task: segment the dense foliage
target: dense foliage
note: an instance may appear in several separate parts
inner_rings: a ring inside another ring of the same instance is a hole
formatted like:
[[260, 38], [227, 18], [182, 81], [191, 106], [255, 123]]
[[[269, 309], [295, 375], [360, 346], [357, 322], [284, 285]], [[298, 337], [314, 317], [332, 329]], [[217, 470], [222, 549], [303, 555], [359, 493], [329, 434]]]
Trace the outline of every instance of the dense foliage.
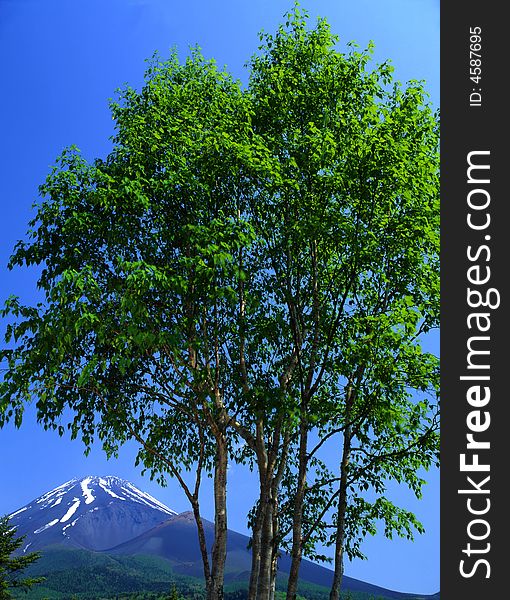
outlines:
[[[13, 597], [29, 600], [205, 600], [206, 596], [204, 582], [198, 579], [181, 575], [173, 571], [168, 562], [157, 557], [145, 556], [130, 557], [114, 556], [79, 549], [54, 547], [45, 551], [40, 560], [28, 569], [30, 576], [39, 577], [44, 573], [45, 581], [27, 591], [15, 590]], [[311, 584], [302, 584], [300, 588], [299, 600], [326, 600], [328, 593], [327, 588]], [[225, 600], [245, 600], [248, 596], [248, 587], [247, 580], [228, 584], [225, 590]], [[346, 591], [341, 600], [387, 600], [366, 593]], [[286, 582], [282, 580], [279, 584], [275, 599], [282, 600], [285, 596]]]
[[[204, 600], [206, 596], [204, 581], [175, 573], [168, 562], [159, 558], [146, 556], [128, 557], [116, 556], [76, 549], [54, 547], [44, 552], [40, 561], [29, 567], [28, 572], [31, 577], [45, 576], [45, 581], [27, 591], [14, 592], [14, 598], [33, 600], [179, 600], [185, 599]], [[326, 600], [328, 593], [327, 588], [304, 583], [300, 588], [300, 599], [313, 600]], [[248, 593], [247, 581], [227, 584], [225, 591], [225, 600], [246, 600]], [[371, 600], [370, 595], [356, 592], [346, 592], [345, 598], [351, 600]], [[278, 584], [277, 600], [284, 598], [285, 580]]]
[[[411, 537], [424, 529], [414, 514], [396, 505], [386, 494], [389, 480], [406, 485], [419, 497], [424, 483], [422, 471], [438, 463], [438, 358], [422, 349], [423, 335], [439, 325], [438, 119], [418, 81], [403, 88], [394, 82], [389, 62], [371, 68], [372, 47], [340, 53], [326, 20], [320, 19], [313, 29], [297, 6], [274, 35], [262, 34], [260, 51], [250, 62], [250, 78], [246, 89], [195, 50], [182, 64], [174, 52], [168, 60], [152, 59], [141, 91], [126, 87], [111, 105], [115, 128], [111, 153], [89, 164], [74, 147], [65, 151], [41, 188], [41, 199], [27, 240], [16, 245], [10, 267], [40, 265], [41, 303], [28, 307], [12, 296], [6, 304], [8, 348], [1, 352], [6, 368], [0, 387], [0, 424], [12, 418], [19, 427], [27, 401], [35, 401], [40, 422], [64, 435], [66, 428], [89, 448], [97, 436], [108, 454], [115, 454], [127, 439], [139, 442], [138, 460], [163, 483], [167, 474], [178, 478], [192, 506], [198, 529], [208, 599], [222, 599], [226, 550], [227, 465], [233, 459], [255, 469], [260, 497], [250, 513], [253, 560], [248, 598], [274, 599], [279, 548], [287, 547], [293, 559], [286, 596], [296, 598], [301, 557], [322, 558], [317, 544], [333, 546], [335, 576], [330, 599], [339, 599], [344, 557], [362, 557], [361, 542], [381, 524], [385, 535]], [[199, 502], [200, 483], [207, 472], [214, 480], [215, 536], [212, 553], [207, 552]], [[327, 446], [335, 448], [334, 464], [321, 453]], [[182, 477], [182, 469], [195, 473], [193, 485]]]
[[18, 589], [25, 592], [36, 584], [41, 582], [44, 578], [27, 576], [23, 574], [29, 566], [40, 557], [40, 553], [33, 552], [20, 554], [15, 552], [20, 549], [23, 544], [24, 536], [16, 537], [16, 528], [11, 526], [7, 515], [0, 518], [0, 599], [2, 600], [14, 597], [14, 590]]

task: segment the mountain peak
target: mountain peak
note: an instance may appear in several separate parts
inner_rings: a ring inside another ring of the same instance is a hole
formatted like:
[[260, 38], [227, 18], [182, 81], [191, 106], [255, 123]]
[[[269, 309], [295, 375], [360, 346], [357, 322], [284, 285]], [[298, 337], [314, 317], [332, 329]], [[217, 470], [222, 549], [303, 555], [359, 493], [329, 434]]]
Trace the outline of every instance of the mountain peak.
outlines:
[[[112, 475], [100, 476], [89, 475], [85, 477], [72, 479], [66, 482], [37, 498], [34, 502], [43, 506], [40, 507], [54, 507], [61, 503], [62, 497], [68, 494], [72, 491], [78, 497], [74, 500], [79, 504], [83, 503], [87, 505], [93, 504], [98, 494], [103, 495], [104, 492], [111, 497], [123, 501], [129, 500], [143, 504], [171, 515], [175, 515], [177, 513], [147, 493], [142, 491], [138, 488], [128, 481]], [[17, 513], [12, 513], [11, 517]]]
[[8, 516], [21, 535], [27, 535], [25, 551], [30, 547], [30, 551], [52, 543], [65, 543], [94, 550], [110, 547], [143, 532], [176, 515], [177, 513], [147, 493], [142, 491], [130, 482], [115, 476], [109, 475], [101, 476], [90, 475], [72, 479], [47, 492]]

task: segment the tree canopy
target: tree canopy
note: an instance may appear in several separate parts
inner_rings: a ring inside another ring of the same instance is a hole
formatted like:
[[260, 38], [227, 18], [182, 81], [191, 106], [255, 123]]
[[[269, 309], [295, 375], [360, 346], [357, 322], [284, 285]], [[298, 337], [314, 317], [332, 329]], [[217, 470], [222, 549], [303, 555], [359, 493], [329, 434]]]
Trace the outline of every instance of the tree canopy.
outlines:
[[[296, 7], [274, 34], [261, 35], [262, 46], [249, 63], [250, 79], [245, 87], [195, 50], [183, 63], [174, 52], [167, 61], [155, 56], [149, 63], [141, 91], [127, 86], [111, 104], [115, 133], [110, 154], [89, 164], [74, 147], [65, 150], [44, 184], [28, 239], [16, 246], [9, 267], [41, 265], [39, 284], [45, 299], [35, 306], [23, 306], [17, 298], [8, 298], [3, 313], [14, 321], [7, 326], [7, 348], [1, 352], [6, 368], [0, 387], [0, 419], [21, 425], [25, 403], [35, 400], [40, 422], [64, 434], [63, 416], [73, 438], [80, 437], [88, 449], [97, 435], [107, 453], [114, 455], [128, 438], [139, 442], [138, 460], [162, 482], [167, 474], [177, 477], [193, 507], [199, 531], [209, 598], [221, 598], [226, 545], [227, 461], [247, 462], [256, 472], [261, 495], [249, 518], [253, 528], [250, 598], [273, 599], [279, 548], [286, 543], [293, 562], [287, 597], [296, 598], [299, 566], [303, 553], [316, 558], [316, 542], [335, 545], [335, 580], [331, 598], [338, 598], [345, 554], [361, 557], [360, 542], [382, 520], [386, 535], [408, 535], [422, 527], [414, 516], [385, 497], [388, 479], [407, 484], [419, 497], [423, 483], [420, 471], [437, 461], [438, 359], [421, 349], [423, 335], [439, 324], [438, 116], [429, 105], [421, 83], [395, 84], [389, 62], [371, 68], [372, 47], [342, 53], [324, 18], [310, 29], [306, 15]], [[215, 539], [211, 555], [205, 547], [198, 498], [202, 473], [214, 475]], [[338, 464], [324, 464], [320, 450], [334, 443]], [[183, 482], [182, 469], [195, 472], [194, 488]]]
[[10, 525], [8, 516], [4, 516], [0, 518], [0, 599], [3, 600], [13, 598], [12, 590], [16, 588], [18, 589], [27, 590], [36, 584], [42, 582], [45, 578], [23, 577], [23, 572], [26, 568], [40, 557], [40, 553], [36, 552], [17, 554], [15, 553], [23, 544], [24, 536], [16, 537], [16, 528]]

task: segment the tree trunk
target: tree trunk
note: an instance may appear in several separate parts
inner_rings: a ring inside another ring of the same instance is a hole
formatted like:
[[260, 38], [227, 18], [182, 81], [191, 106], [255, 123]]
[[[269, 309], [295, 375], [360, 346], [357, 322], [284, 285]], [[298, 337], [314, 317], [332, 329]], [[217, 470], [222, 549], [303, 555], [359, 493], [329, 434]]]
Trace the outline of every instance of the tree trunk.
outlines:
[[270, 593], [269, 600], [274, 600], [275, 598], [276, 588], [276, 584], [277, 566], [278, 558], [277, 553], [274, 553], [273, 558], [271, 573], [270, 589]]
[[257, 600], [269, 600], [271, 585], [272, 551], [273, 545], [273, 502], [270, 485], [266, 485], [266, 496], [262, 501], [266, 504], [264, 512], [264, 519], [262, 524], [260, 562], [257, 590]]
[[306, 486], [307, 463], [308, 463], [307, 451], [308, 433], [306, 423], [302, 416], [300, 428], [300, 440], [299, 455], [298, 478], [294, 509], [292, 532], [291, 568], [290, 570], [287, 589], [287, 600], [295, 600], [297, 593], [299, 570], [301, 564], [303, 547], [302, 538], [303, 508]]
[[257, 600], [258, 595], [262, 553], [263, 548], [262, 541], [264, 525], [266, 521], [268, 488], [268, 458], [264, 438], [264, 433], [263, 420], [260, 418], [257, 419], [255, 436], [252, 449], [256, 452], [259, 480], [259, 497], [253, 529], [252, 542], [252, 562], [249, 587], [248, 600]]
[[[279, 545], [278, 532], [279, 519], [277, 502], [279, 489], [285, 469], [287, 458], [290, 436], [286, 434], [284, 438], [283, 448], [280, 450], [281, 434], [281, 425], [274, 428], [269, 444], [269, 453], [265, 444], [263, 422], [259, 421], [257, 425], [256, 440], [254, 447], [256, 453], [259, 476], [259, 497], [252, 538], [252, 568], [249, 587], [248, 600], [270, 600], [274, 599]], [[278, 463], [278, 452], [282, 452]]]
[[335, 557], [334, 576], [332, 586], [330, 593], [330, 600], [339, 600], [340, 592], [344, 569], [343, 556], [344, 552], [345, 532], [345, 518], [347, 502], [347, 492], [345, 486], [345, 482], [342, 482], [339, 498], [339, 504], [337, 520], [337, 525], [335, 545]]
[[259, 497], [257, 509], [257, 516], [254, 528], [253, 542], [255, 546], [252, 550], [252, 570], [250, 578], [249, 600], [269, 600], [270, 560], [268, 553], [272, 539], [272, 532], [267, 524], [272, 523], [270, 496], [271, 498], [271, 482], [273, 474], [272, 464], [269, 459], [264, 436], [264, 427], [263, 420], [259, 418], [256, 425], [256, 450], [259, 478]]
[[[347, 471], [350, 459], [351, 449], [352, 427], [348, 425], [344, 433], [344, 437], [342, 457], [340, 468], [340, 476], [339, 499], [337, 517], [337, 523], [335, 541], [334, 572], [334, 576], [330, 594], [330, 600], [339, 600], [344, 567], [343, 559], [344, 557], [345, 532], [345, 521], [347, 505]], [[347, 420], [349, 423], [350, 417], [350, 411], [347, 409]]]
[[258, 579], [260, 568], [261, 539], [263, 516], [263, 510], [260, 501], [256, 510], [256, 514], [253, 527], [252, 540], [252, 545], [251, 549], [252, 553], [252, 561], [250, 578], [248, 596], [248, 600], [255, 600], [257, 596]]
[[274, 505], [273, 514], [273, 538], [271, 562], [270, 583], [270, 591], [269, 600], [274, 600], [276, 589], [276, 581], [279, 553], [279, 529], [278, 498], [278, 494], [277, 490], [273, 490]]
[[223, 591], [225, 566], [227, 546], [227, 507], [226, 503], [227, 495], [226, 491], [228, 458], [226, 439], [223, 432], [217, 441], [217, 449], [214, 480], [215, 520], [215, 535], [212, 549], [211, 572], [211, 589], [207, 594], [208, 600], [223, 600]]
[[202, 560], [204, 575], [207, 596], [209, 597], [209, 592], [212, 588], [212, 584], [209, 560], [205, 535], [203, 524], [201, 518], [198, 500], [192, 501], [192, 506], [195, 522], [196, 522], [200, 549]]

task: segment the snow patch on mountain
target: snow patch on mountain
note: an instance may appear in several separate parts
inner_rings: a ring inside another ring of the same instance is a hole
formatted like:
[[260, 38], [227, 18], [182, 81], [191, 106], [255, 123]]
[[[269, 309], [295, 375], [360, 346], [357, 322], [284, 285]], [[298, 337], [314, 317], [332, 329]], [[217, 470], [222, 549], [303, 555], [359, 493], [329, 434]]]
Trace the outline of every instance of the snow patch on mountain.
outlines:
[[48, 500], [52, 499], [51, 502], [55, 499], [55, 500], [62, 496], [67, 492], [68, 488], [74, 484], [76, 480], [70, 480], [48, 492], [44, 494], [39, 498], [36, 501], [37, 504], [45, 503], [49, 505]]
[[69, 535], [65, 533], [68, 528], [70, 527], [74, 527], [77, 522], [78, 522], [79, 518], [76, 518], [70, 523], [66, 525], [62, 528], [62, 534], [65, 535]]
[[76, 498], [74, 498], [74, 502], [63, 517], [60, 520], [61, 523], [65, 522], [70, 519], [70, 518], [76, 511], [80, 505], [80, 500]]
[[55, 519], [53, 520], [42, 527], [34, 531], [34, 534], [38, 534], [53, 526], [60, 521], [58, 520], [60, 519]]
[[99, 478], [99, 485], [106, 493], [115, 498], [125, 501], [126, 499], [118, 495], [111, 490], [108, 486], [108, 484], [106, 480], [102, 478]]
[[174, 515], [178, 513], [170, 509], [150, 495], [140, 490], [128, 482], [125, 482], [125, 486], [122, 486], [122, 490], [126, 493], [135, 501], [146, 505], [152, 508], [156, 508], [161, 510], [169, 514]]
[[12, 513], [7, 517], [10, 519], [19, 514], [25, 511], [30, 507], [26, 506], [22, 508], [13, 513]]
[[89, 504], [93, 502], [95, 498], [93, 494], [91, 489], [87, 485], [92, 481], [92, 477], [87, 477], [80, 482], [81, 488], [83, 492], [83, 494], [85, 498], [85, 504]]

